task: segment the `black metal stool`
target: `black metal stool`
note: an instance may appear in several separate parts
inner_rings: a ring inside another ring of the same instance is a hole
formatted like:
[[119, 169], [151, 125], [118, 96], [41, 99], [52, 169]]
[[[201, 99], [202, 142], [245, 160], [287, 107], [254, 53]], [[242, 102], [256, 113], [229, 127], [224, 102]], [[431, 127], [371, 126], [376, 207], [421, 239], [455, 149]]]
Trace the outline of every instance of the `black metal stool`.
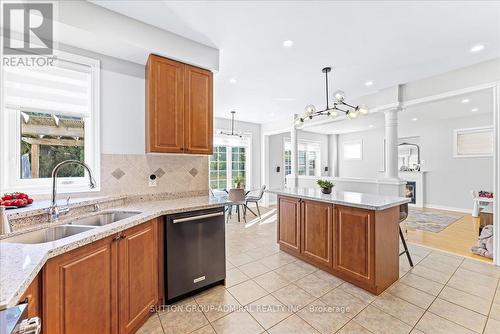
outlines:
[[[404, 251], [399, 254], [400, 256], [404, 254], [406, 254], [409, 263], [411, 267], [414, 267], [413, 262], [408, 248], [400, 225], [399, 224], [399, 232], [400, 236], [404, 249]], [[407, 203], [400, 205], [400, 224], [408, 217], [408, 203]]]

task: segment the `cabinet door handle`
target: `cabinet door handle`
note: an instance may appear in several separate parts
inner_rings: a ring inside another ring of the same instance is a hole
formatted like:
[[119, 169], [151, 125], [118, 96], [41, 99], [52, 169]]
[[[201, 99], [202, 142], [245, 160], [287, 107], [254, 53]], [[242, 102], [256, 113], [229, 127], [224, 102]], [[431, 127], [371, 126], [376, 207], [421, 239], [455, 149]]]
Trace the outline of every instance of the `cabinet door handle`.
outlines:
[[212, 213], [195, 216], [193, 216], [182, 218], [173, 219], [172, 222], [174, 224], [185, 222], [193, 221], [203, 219], [215, 217], [219, 216], [223, 216], [225, 214], [222, 212], [215, 212], [217, 213]]
[[122, 239], [122, 236], [120, 232], [118, 235], [117, 235], [113, 238], [113, 242], [120, 241], [118, 240]]

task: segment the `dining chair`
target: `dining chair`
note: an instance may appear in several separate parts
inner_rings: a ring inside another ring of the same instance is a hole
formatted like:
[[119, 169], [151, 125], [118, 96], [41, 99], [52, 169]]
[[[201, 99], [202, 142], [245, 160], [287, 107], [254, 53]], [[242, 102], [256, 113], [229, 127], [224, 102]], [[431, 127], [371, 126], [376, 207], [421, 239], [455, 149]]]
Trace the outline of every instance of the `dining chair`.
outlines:
[[[404, 251], [399, 254], [400, 256], [404, 254], [406, 254], [409, 263], [412, 268], [414, 266], [405, 238], [400, 225], [399, 225], [399, 233], [404, 249]], [[400, 205], [400, 219], [399, 224], [400, 224], [407, 219], [408, 215], [408, 203], [407, 203]]]
[[236, 206], [238, 218], [238, 222], [240, 222], [240, 206], [243, 206], [243, 217], [246, 222], [246, 213], [245, 206], [246, 208], [245, 189], [236, 188], [234, 189], [229, 189], [228, 196], [228, 200], [230, 201], [228, 213], [227, 220], [228, 221], [232, 214], [232, 206]]
[[248, 209], [253, 213], [253, 211], [248, 207], [248, 203], [255, 203], [257, 210], [259, 218], [261, 218], [261, 214], [260, 209], [258, 203], [262, 198], [266, 188], [266, 185], [262, 185], [257, 196], [247, 196], [246, 198], [246, 202], [245, 204]]

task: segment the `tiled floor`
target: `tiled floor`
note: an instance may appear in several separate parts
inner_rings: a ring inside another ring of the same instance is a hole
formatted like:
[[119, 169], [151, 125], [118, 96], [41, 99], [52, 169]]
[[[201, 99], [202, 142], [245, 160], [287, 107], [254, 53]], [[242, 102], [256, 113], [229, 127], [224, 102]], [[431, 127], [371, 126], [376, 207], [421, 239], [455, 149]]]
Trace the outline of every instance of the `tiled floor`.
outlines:
[[416, 267], [410, 270], [405, 257], [400, 258], [400, 280], [379, 296], [375, 296], [335, 277], [319, 270], [278, 250], [276, 243], [276, 213], [272, 210], [264, 214], [263, 220], [249, 219], [248, 224], [231, 222], [227, 226], [227, 285], [216, 287], [176, 304], [173, 308], [155, 313], [138, 333], [238, 333], [284, 333], [425, 333], [429, 334], [450, 333], [500, 333], [500, 269], [489, 264], [438, 251], [434, 251], [418, 246], [410, 245]]

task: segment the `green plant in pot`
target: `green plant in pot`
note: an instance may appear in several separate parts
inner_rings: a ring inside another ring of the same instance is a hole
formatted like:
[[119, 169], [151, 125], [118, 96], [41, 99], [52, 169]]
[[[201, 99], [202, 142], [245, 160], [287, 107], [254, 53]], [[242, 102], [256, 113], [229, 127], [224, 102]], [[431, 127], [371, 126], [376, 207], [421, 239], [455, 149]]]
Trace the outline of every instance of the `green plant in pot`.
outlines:
[[322, 193], [326, 194], [330, 194], [332, 190], [333, 186], [334, 188], [334, 183], [331, 182], [326, 180], [318, 180], [317, 183], [321, 188], [322, 189]]
[[244, 188], [244, 182], [245, 180], [243, 176], [239, 175], [234, 178], [234, 183], [236, 188]]

